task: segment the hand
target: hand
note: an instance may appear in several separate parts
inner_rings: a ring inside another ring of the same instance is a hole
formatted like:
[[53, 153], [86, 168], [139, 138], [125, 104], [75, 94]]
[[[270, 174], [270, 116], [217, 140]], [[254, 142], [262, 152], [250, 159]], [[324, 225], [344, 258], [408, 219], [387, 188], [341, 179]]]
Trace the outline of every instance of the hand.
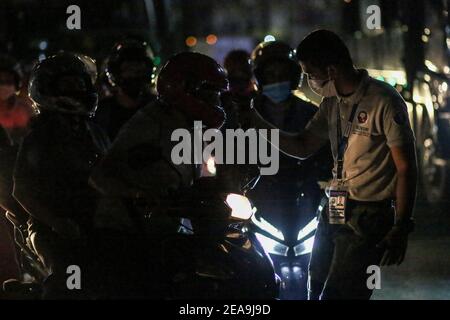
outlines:
[[78, 224], [72, 220], [67, 218], [60, 218], [58, 219], [57, 219], [53, 222], [52, 227], [53, 231], [55, 232], [60, 236], [65, 239], [75, 240], [81, 238], [81, 233], [80, 228]]
[[377, 246], [379, 248], [384, 248], [385, 252], [383, 257], [381, 261], [381, 266], [387, 266], [395, 264], [400, 265], [404, 260], [407, 248], [408, 240], [408, 232], [398, 227], [394, 226], [388, 233], [385, 237]]

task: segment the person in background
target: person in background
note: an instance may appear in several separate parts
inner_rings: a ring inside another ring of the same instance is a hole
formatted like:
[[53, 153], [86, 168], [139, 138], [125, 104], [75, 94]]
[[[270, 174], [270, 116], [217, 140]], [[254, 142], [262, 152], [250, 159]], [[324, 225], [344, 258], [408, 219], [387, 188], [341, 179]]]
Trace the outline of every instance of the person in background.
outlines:
[[14, 234], [13, 227], [22, 232], [26, 232], [27, 223], [29, 215], [12, 196], [13, 186], [13, 181], [12, 177], [17, 154], [21, 142], [28, 132], [30, 119], [34, 116], [34, 111], [29, 99], [18, 94], [23, 86], [22, 83], [23, 78], [20, 65], [13, 57], [6, 55], [0, 55], [0, 209], [1, 213], [0, 224], [0, 241], [1, 245], [0, 254], [0, 283], [11, 278], [19, 278], [20, 255], [15, 256], [18, 251], [14, 249]]
[[246, 50], [231, 50], [224, 59], [224, 65], [230, 85], [230, 91], [223, 95], [224, 107], [227, 114], [227, 122], [225, 127], [241, 127], [246, 125], [243, 122], [245, 118], [239, 116], [249, 110], [251, 100], [254, 96], [255, 92], [255, 86], [253, 80], [253, 74], [250, 59], [250, 55]]
[[117, 43], [113, 48], [107, 60], [105, 73], [112, 91], [112, 96], [106, 97], [99, 102], [99, 106], [95, 116], [95, 120], [107, 133], [111, 141], [115, 139], [121, 127], [139, 110], [144, 106], [155, 100], [155, 96], [151, 91], [152, 81], [155, 75], [154, 55], [149, 45], [145, 42], [133, 39], [129, 39]]

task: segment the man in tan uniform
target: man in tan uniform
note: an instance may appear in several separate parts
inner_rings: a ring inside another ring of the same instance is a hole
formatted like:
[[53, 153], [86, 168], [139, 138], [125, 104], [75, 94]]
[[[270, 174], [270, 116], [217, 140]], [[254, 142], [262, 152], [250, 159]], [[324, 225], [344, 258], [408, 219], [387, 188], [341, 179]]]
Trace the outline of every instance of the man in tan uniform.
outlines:
[[[400, 264], [405, 256], [409, 232], [413, 230], [412, 212], [415, 200], [417, 176], [414, 137], [409, 121], [406, 104], [394, 88], [368, 76], [367, 71], [355, 69], [347, 47], [337, 35], [330, 31], [318, 30], [307, 36], [297, 48], [297, 57], [312, 90], [324, 97], [317, 113], [300, 135], [280, 134], [280, 151], [300, 159], [308, 157], [330, 140], [334, 159], [333, 181], [329, 189], [329, 205], [320, 218], [309, 268], [309, 299], [369, 299], [373, 291], [367, 286], [367, 268], [372, 265], [383, 265]], [[255, 111], [255, 123], [260, 128], [271, 126]]]

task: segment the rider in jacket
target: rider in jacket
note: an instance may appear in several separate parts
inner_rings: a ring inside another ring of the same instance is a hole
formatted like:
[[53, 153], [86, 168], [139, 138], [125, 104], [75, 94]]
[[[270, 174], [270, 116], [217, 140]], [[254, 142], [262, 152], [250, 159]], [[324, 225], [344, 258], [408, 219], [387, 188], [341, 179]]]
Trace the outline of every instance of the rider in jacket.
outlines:
[[66, 285], [68, 267], [72, 265], [79, 266], [84, 273], [88, 273], [87, 242], [92, 231], [92, 217], [96, 207], [97, 193], [88, 185], [88, 179], [93, 166], [106, 150], [108, 141], [99, 128], [91, 122], [90, 117], [94, 114], [97, 104], [97, 95], [94, 85], [96, 77], [95, 62], [88, 57], [65, 52], [61, 52], [40, 62], [32, 71], [29, 87], [29, 94], [40, 113], [31, 126], [31, 132], [24, 140], [18, 155], [14, 175], [14, 196], [31, 216], [29, 227], [29, 239], [35, 251], [51, 273], [44, 285], [46, 298], [58, 298], [76, 296], [84, 291], [74, 290], [70, 291]]

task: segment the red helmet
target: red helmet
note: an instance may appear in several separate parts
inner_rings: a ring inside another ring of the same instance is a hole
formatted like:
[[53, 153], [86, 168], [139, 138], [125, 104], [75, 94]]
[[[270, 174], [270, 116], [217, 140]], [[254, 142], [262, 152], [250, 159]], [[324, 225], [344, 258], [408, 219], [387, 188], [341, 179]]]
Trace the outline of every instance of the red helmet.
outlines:
[[169, 59], [159, 74], [157, 80], [157, 91], [160, 99], [164, 102], [180, 110], [193, 120], [202, 120], [206, 126], [218, 128], [222, 125], [225, 119], [225, 115], [220, 105], [220, 99], [216, 102], [212, 102], [207, 99], [202, 98], [199, 92], [205, 90], [213, 92], [221, 93], [228, 90], [228, 81], [224, 69], [213, 59], [203, 54], [191, 52], [184, 52], [175, 55]]

